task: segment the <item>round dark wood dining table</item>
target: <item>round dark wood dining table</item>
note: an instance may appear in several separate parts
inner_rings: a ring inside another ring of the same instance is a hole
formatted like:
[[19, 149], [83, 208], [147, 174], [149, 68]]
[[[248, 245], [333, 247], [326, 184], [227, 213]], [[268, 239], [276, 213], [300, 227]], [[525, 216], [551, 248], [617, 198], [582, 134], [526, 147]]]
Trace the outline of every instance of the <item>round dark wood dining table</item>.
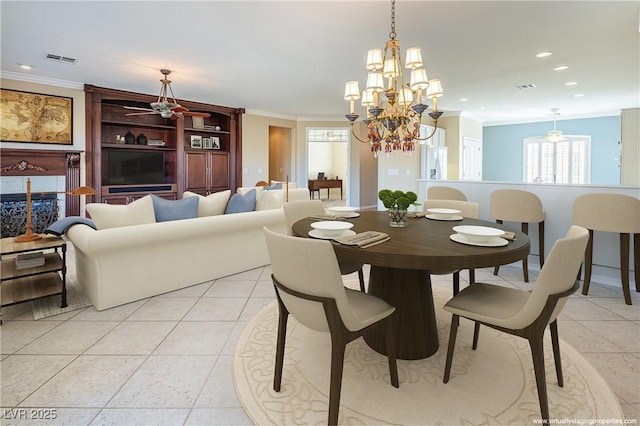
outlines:
[[[338, 260], [371, 264], [368, 292], [385, 300], [396, 308], [394, 327], [397, 359], [410, 360], [427, 358], [435, 353], [439, 346], [430, 274], [450, 273], [457, 270], [483, 268], [512, 263], [521, 260], [529, 254], [529, 239], [526, 234], [504, 225], [486, 221], [465, 218], [458, 221], [447, 221], [433, 220], [422, 217], [408, 219], [408, 226], [404, 228], [390, 228], [388, 213], [383, 211], [361, 211], [359, 217], [347, 220], [354, 224], [352, 230], [358, 233], [370, 231], [384, 232], [390, 236], [390, 240], [364, 249], [332, 242]], [[487, 226], [515, 232], [515, 239], [505, 246], [497, 247], [473, 246], [452, 241], [449, 236], [455, 233], [452, 228], [461, 225]], [[385, 333], [369, 332], [364, 337], [367, 344], [379, 353], [385, 354]], [[307, 237], [313, 223], [319, 219], [306, 218], [298, 221], [291, 227], [295, 236]]]

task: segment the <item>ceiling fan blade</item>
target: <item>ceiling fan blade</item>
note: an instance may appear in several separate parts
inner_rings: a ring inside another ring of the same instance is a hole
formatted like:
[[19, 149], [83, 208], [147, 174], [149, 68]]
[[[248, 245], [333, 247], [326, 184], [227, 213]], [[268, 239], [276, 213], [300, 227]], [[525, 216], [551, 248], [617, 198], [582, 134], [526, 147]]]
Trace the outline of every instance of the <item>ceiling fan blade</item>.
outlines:
[[210, 113], [198, 112], [185, 111], [181, 113], [186, 116], [197, 117], [201, 117], [205, 118], [210, 117]]
[[133, 110], [148, 111], [152, 112], [155, 110], [148, 108], [137, 107], [129, 106], [123, 106], [123, 108]]
[[158, 112], [154, 111], [146, 111], [148, 112], [144, 112], [128, 113], [124, 115], [129, 116], [133, 116], [144, 115], [148, 115], [159, 114]]

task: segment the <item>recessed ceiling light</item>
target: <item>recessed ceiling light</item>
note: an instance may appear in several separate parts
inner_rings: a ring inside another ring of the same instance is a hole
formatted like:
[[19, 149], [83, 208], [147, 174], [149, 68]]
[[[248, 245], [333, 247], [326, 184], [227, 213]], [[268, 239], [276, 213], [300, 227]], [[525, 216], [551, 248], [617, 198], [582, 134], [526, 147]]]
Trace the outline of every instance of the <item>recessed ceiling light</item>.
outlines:
[[18, 63], [17, 65], [22, 69], [29, 70], [33, 68], [31, 65]]
[[574, 86], [578, 84], [578, 82], [576, 81], [573, 81], [565, 83], [566, 86]]
[[458, 100], [461, 102], [465, 102], [469, 100], [466, 98], [462, 98]]
[[575, 98], [584, 97], [584, 94], [575, 94], [574, 96]]
[[536, 55], [537, 58], [542, 58], [547, 57], [551, 55], [552, 55], [552, 53], [547, 51], [544, 51], [537, 54]]
[[558, 66], [552, 69], [555, 71], [561, 71], [566, 70], [570, 67], [566, 65], [560, 65], [562, 66]]

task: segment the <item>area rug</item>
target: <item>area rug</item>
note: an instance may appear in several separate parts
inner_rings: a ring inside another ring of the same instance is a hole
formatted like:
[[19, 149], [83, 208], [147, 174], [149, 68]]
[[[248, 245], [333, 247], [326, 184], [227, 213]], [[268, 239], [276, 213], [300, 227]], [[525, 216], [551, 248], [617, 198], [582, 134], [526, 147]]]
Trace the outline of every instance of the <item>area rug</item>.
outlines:
[[[442, 383], [451, 315], [440, 309], [450, 296], [450, 291], [434, 288], [440, 344], [438, 352], [428, 359], [416, 361], [398, 360], [399, 389], [390, 386], [387, 358], [371, 350], [361, 338], [351, 343], [346, 350], [339, 417], [339, 423], [347, 425], [372, 424], [432, 425], [535, 424], [540, 418], [533, 366], [527, 341], [482, 327], [478, 349], [471, 350], [473, 323], [461, 319], [449, 384]], [[278, 317], [276, 302], [264, 308], [247, 324], [238, 341], [233, 360], [233, 375], [237, 393], [248, 416], [258, 425], [327, 424], [330, 360], [330, 340], [328, 334], [313, 331], [299, 324], [291, 316], [289, 320], [281, 392], [272, 391]], [[564, 341], [560, 342], [565, 383], [563, 389], [557, 386], [550, 340], [547, 332], [545, 343], [545, 361], [550, 414], [553, 419], [581, 419], [587, 421], [624, 418], [620, 405], [608, 385], [588, 362]], [[562, 335], [561, 323], [558, 331]]]
[[33, 317], [36, 320], [84, 308], [91, 305], [91, 302], [81, 288], [80, 284], [77, 281], [73, 271], [67, 274], [66, 286], [67, 290], [67, 307], [61, 309], [61, 295], [55, 295], [33, 300], [32, 303]]

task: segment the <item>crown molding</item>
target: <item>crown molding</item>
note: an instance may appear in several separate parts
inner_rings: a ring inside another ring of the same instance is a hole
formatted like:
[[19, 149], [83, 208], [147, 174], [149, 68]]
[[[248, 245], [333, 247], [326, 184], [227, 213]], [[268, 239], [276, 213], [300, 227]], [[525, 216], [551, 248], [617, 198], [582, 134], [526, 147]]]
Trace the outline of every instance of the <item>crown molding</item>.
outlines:
[[38, 84], [42, 84], [52, 86], [73, 89], [80, 90], [84, 90], [84, 83], [38, 76], [29, 74], [1, 70], [0, 73], [0, 78]]

